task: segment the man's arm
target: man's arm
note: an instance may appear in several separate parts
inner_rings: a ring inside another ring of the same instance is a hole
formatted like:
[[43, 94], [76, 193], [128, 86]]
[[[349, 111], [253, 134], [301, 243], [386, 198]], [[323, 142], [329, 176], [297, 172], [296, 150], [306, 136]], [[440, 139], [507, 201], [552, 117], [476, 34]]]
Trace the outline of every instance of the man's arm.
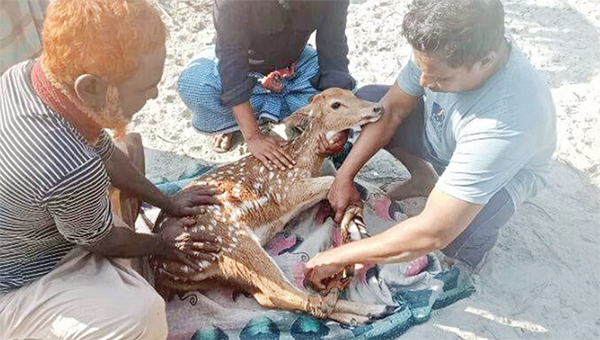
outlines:
[[[220, 250], [215, 237], [206, 232], [189, 232], [186, 228], [194, 225], [196, 221], [190, 218], [168, 219], [163, 226], [163, 234], [149, 234], [137, 233], [118, 218], [113, 218], [113, 226], [108, 234], [92, 245], [84, 245], [89, 251], [105, 257], [121, 257], [125, 258], [138, 257], [153, 254], [160, 255], [174, 260], [178, 260], [196, 269], [200, 269], [192, 259], [201, 261], [213, 259], [213, 255]], [[167, 227], [174, 232], [164, 233]]]
[[404, 262], [415, 259], [432, 251], [445, 248], [468, 227], [483, 206], [470, 203], [451, 196], [436, 188], [432, 192], [429, 197], [422, 213], [370, 238], [355, 242], [321, 253], [307, 263], [308, 276], [312, 283], [319, 288], [324, 288], [322, 281], [332, 275], [336, 274], [348, 264], [368, 263]]
[[328, 198], [336, 214], [335, 220], [339, 222], [346, 208], [353, 198], [356, 199], [356, 195], [353, 180], [364, 164], [378, 151], [390, 141], [404, 118], [410, 114], [418, 101], [418, 97], [411, 96], [401, 90], [397, 83], [395, 83], [380, 102], [384, 110], [382, 117], [376, 122], [364, 126], [357, 141], [338, 172], [334, 183], [329, 193]]
[[164, 194], [143, 175], [135, 167], [127, 155], [125, 155], [120, 149], [116, 148], [111, 156], [104, 161], [105, 167], [111, 181], [112, 185], [120, 189], [130, 192], [140, 199], [162, 209], [169, 211], [173, 210], [173, 203], [170, 197]]

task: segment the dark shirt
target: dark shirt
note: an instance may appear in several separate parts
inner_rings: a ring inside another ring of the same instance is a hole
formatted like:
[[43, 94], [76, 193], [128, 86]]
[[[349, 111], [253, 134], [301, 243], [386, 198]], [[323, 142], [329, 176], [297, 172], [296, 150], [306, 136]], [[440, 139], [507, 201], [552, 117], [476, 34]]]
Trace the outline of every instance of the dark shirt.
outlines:
[[331, 87], [354, 88], [355, 82], [348, 71], [348, 47], [345, 32], [348, 0], [331, 0], [311, 1], [289, 0], [289, 9], [284, 8], [277, 0], [215, 0], [214, 21], [217, 34], [217, 54], [220, 64], [220, 72], [223, 88], [221, 99], [223, 105], [230, 107], [249, 101], [256, 80], [248, 75], [249, 71], [266, 74], [276, 69], [283, 68], [298, 60], [311, 34], [316, 31], [316, 40], [319, 63], [319, 73], [310, 81], [317, 90], [323, 90]]

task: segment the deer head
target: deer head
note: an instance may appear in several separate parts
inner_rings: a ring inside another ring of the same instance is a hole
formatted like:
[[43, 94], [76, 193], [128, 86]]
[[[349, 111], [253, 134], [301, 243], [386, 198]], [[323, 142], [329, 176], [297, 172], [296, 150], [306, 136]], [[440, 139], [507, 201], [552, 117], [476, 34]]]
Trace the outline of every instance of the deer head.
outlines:
[[383, 112], [382, 107], [378, 104], [360, 100], [350, 91], [337, 88], [330, 88], [312, 97], [310, 103], [284, 120], [285, 125], [297, 127], [303, 130], [311, 130], [312, 133], [325, 133], [329, 135], [354, 127], [377, 121], [381, 116]]

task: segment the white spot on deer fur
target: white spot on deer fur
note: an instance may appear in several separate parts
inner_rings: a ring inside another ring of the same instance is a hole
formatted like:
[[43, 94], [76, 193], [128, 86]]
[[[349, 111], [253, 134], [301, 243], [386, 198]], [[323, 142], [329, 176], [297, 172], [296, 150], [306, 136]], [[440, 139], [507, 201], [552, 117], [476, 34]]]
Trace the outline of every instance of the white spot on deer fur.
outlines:
[[275, 198], [276, 196], [276, 200], [281, 202], [281, 195], [278, 193], [276, 193]]
[[265, 168], [266, 167], [262, 166], [259, 168], [259, 172], [262, 173], [264, 172]]
[[262, 186], [262, 184], [257, 182], [258, 183], [254, 183], [253, 186], [254, 189], [259, 190]]
[[209, 231], [213, 231], [214, 229], [213, 225], [209, 225], [208, 229]]
[[272, 180], [274, 176], [274, 172], [270, 172], [269, 175], [269, 180]]
[[233, 243], [238, 243], [239, 239], [237, 237], [233, 237], [232, 240]]

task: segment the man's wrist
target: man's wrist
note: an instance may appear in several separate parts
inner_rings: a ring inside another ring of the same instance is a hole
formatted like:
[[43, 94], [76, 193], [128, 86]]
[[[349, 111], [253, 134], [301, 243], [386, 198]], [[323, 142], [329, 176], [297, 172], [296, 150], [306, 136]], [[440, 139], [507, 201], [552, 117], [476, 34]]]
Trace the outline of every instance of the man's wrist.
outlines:
[[165, 251], [165, 246], [164, 242], [160, 233], [151, 233], [151, 238], [150, 253], [158, 255], [163, 255]]

